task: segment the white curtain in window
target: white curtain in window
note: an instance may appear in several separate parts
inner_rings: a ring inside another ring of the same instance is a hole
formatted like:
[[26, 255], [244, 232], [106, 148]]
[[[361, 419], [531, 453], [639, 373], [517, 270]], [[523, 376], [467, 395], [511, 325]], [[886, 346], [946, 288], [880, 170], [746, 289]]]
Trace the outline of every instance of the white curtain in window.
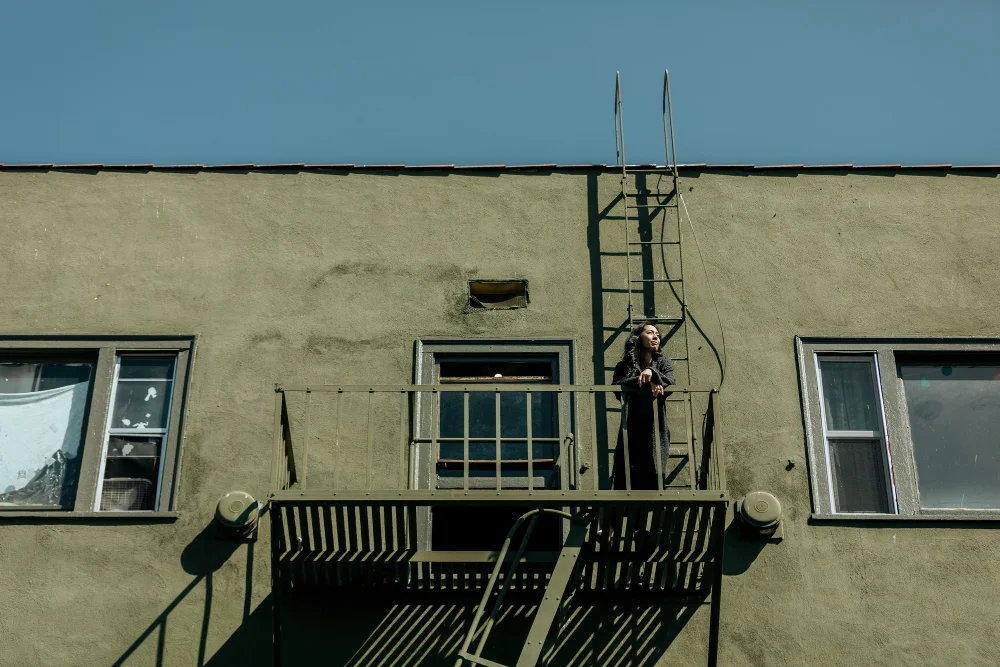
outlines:
[[76, 457], [80, 445], [89, 382], [84, 382], [48, 390], [26, 393], [6, 394], [0, 393], [0, 494], [23, 488], [41, 470], [54, 461], [56, 453], [61, 450], [69, 457]]

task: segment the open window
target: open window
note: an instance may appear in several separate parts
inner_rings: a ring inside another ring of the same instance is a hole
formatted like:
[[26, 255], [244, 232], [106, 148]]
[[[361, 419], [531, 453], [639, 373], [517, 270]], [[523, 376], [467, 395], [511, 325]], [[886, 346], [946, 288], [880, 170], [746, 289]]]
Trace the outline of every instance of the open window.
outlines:
[[128, 337], [37, 336], [31, 337], [0, 337], [0, 513], [42, 513], [51, 518], [67, 512], [167, 512], [172, 509], [180, 444], [181, 402], [194, 342], [193, 337]]
[[60, 353], [56, 351], [11, 351], [0, 354], [0, 509], [70, 510], [74, 508], [97, 358], [97, 353]]

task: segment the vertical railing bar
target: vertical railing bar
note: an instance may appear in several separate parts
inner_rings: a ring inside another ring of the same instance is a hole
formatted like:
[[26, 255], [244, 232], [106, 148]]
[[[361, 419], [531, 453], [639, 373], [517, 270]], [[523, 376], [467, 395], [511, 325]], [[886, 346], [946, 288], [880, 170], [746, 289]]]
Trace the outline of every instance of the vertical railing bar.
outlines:
[[303, 449], [301, 489], [307, 489], [307, 477], [309, 450], [310, 430], [310, 417], [311, 391], [307, 388], [306, 394], [303, 435], [304, 444]]
[[530, 388], [526, 392], [526, 399], [527, 455], [528, 477], [527, 483], [529, 492], [533, 490], [534, 480], [533, 455], [533, 443], [532, 438], [533, 434], [532, 423], [532, 394]]
[[281, 473], [281, 463], [284, 458], [284, 449], [283, 430], [281, 422], [282, 406], [284, 398], [284, 392], [276, 388], [275, 395], [274, 437], [272, 457], [271, 484], [271, 491], [274, 492], [282, 489], [282, 484], [283, 476]]
[[566, 445], [567, 437], [566, 431], [567, 419], [567, 415], [563, 415], [563, 399], [562, 390], [557, 390], [555, 397], [556, 399], [556, 411], [558, 422], [557, 464], [560, 472], [559, 488], [564, 490], [570, 488], [571, 482], [570, 474], [571, 468], [569, 449]]
[[373, 401], [374, 391], [369, 389], [368, 398], [367, 440], [367, 479], [366, 488], [370, 490], [372, 488], [373, 472], [373, 447], [374, 431], [373, 427], [374, 415], [374, 410]]
[[[566, 429], [569, 419], [569, 414], [565, 415], [565, 422], [561, 413], [559, 422], [560, 428], [560, 447], [565, 446], [565, 463], [560, 465], [565, 465], [566, 471], [566, 489], [575, 489], [579, 487], [576, 478], [576, 471], [577, 469], [574, 434], [571, 432], [567, 433]], [[569, 394], [569, 401], [570, 411], [575, 404], [576, 393], [571, 391]], [[561, 398], [558, 405], [562, 406]]]
[[408, 393], [405, 388], [400, 391], [401, 400], [400, 403], [400, 443], [397, 488], [401, 490], [405, 488], [406, 476], [408, 470], [406, 462], [409, 438], [407, 432], [408, 400]]
[[283, 457], [284, 483], [283, 488], [290, 488], [297, 480], [297, 472], [292, 444], [290, 420], [288, 413], [287, 399], [283, 393], [281, 409], [282, 440], [284, 444], [283, 449]]
[[[662, 427], [659, 421], [659, 415], [660, 399], [654, 396], [653, 403], [653, 413], [652, 417], [654, 429], [653, 428], [654, 441], [653, 445], [655, 453], [655, 460], [657, 483], [657, 490], [663, 491], [663, 477], [664, 479], [661, 440], [661, 435]], [[663, 404], [664, 414], [665, 416], [666, 404], [664, 400]], [[669, 441], [667, 444], [669, 455]]]
[[713, 421], [715, 429], [713, 440], [713, 451], [716, 462], [717, 470], [717, 490], [727, 490], [727, 483], [725, 467], [721, 402], [719, 390], [713, 389], [712, 394], [715, 398], [713, 406]]
[[[439, 448], [438, 434], [439, 426], [440, 392], [435, 387], [432, 392], [431, 429], [431, 456], [435, 470], [441, 458]], [[434, 488], [432, 483], [431, 488]]]
[[694, 442], [692, 417], [693, 411], [693, 393], [685, 393], [686, 399], [688, 404], [685, 408], [685, 414], [687, 430], [686, 431], [686, 442], [688, 457], [688, 468], [691, 490], [696, 490], [697, 472], [697, 466], [694, 449]]
[[470, 456], [469, 447], [469, 392], [467, 387], [463, 392], [463, 490], [469, 490], [469, 474], [470, 476], [469, 465]]
[[597, 394], [594, 390], [589, 390], [590, 400], [590, 409], [591, 437], [593, 453], [593, 480], [594, 478], [593, 490], [599, 490], [600, 480], [600, 459], [598, 442], [596, 398]]
[[333, 484], [334, 489], [339, 489], [337, 475], [339, 468], [336, 463], [340, 453], [340, 437], [342, 417], [343, 393], [339, 388], [336, 397], [337, 406], [336, 411], [336, 423], [334, 447], [333, 458], [333, 468], [332, 472]]
[[501, 452], [501, 399], [499, 387], [497, 387], [495, 393], [495, 453], [496, 459], [495, 464], [496, 486], [496, 490], [500, 491], [502, 487]]
[[625, 470], [626, 490], [632, 490], [631, 481], [630, 458], [628, 436], [628, 394], [622, 391], [621, 427], [623, 451], [623, 458]]

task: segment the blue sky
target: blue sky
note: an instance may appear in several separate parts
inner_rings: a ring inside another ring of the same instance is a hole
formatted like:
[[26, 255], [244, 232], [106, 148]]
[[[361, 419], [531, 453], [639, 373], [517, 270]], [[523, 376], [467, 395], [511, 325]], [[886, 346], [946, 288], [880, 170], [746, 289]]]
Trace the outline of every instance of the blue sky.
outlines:
[[664, 162], [659, 98], [663, 68], [671, 69], [679, 161], [719, 163], [1000, 163], [1000, 47], [996, 43], [1000, 4], [993, 0], [861, 2], [854, 1], [692, 2], [411, 2], [176, 2], [0, 2], [0, 163], [206, 163], [570, 163], [615, 162], [612, 105], [615, 70], [621, 70], [629, 162]]

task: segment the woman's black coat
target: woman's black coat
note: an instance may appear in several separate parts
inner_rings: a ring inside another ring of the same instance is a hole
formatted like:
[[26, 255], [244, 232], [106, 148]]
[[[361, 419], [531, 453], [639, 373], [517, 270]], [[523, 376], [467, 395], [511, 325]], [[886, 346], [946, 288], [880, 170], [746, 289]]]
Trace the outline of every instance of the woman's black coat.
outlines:
[[[638, 387], [638, 369], [632, 369], [623, 361], [616, 365], [612, 383], [620, 385], [627, 401], [627, 419], [631, 489], [657, 489], [655, 452], [653, 448], [654, 433], [653, 416], [654, 399], [650, 385]], [[666, 419], [665, 396], [655, 399], [659, 424], [661, 462], [665, 469], [668, 460], [670, 436]], [[665, 387], [676, 383], [672, 361], [667, 356], [656, 357], [651, 366], [653, 381]], [[620, 428], [614, 459], [614, 469], [612, 475], [612, 489], [626, 489], [623, 436]]]

